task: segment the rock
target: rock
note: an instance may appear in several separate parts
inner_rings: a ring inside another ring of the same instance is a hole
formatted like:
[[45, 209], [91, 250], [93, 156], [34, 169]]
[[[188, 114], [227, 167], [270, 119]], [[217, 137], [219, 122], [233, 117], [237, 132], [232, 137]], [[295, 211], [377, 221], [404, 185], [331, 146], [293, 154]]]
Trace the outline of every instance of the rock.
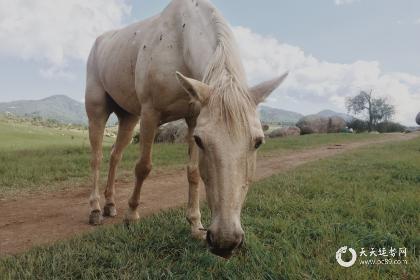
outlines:
[[269, 133], [269, 137], [272, 138], [277, 138], [291, 136], [298, 136], [301, 134], [301, 130], [297, 127], [295, 126], [291, 126], [289, 127], [285, 127], [276, 129]]
[[420, 114], [419, 112], [416, 118], [416, 122], [419, 126], [420, 124]]
[[325, 133], [337, 133], [341, 131], [346, 128], [346, 122], [342, 118], [337, 116], [329, 117], [323, 117], [315, 115], [306, 116], [299, 120], [296, 126], [300, 128], [302, 134]]
[[186, 142], [186, 138], [188, 133], [188, 128], [185, 122], [186, 121], [181, 120], [162, 125], [158, 130], [158, 131], [155, 138], [155, 142], [160, 143], [182, 143]]
[[300, 128], [302, 134], [324, 133], [328, 133], [328, 118], [326, 118], [314, 115], [309, 115], [311, 116], [306, 116], [300, 119], [296, 125], [296, 126]]
[[347, 126], [345, 120], [342, 118], [337, 116], [333, 116], [328, 119], [328, 127], [327, 129], [328, 133], [339, 133], [343, 131], [346, 127]]

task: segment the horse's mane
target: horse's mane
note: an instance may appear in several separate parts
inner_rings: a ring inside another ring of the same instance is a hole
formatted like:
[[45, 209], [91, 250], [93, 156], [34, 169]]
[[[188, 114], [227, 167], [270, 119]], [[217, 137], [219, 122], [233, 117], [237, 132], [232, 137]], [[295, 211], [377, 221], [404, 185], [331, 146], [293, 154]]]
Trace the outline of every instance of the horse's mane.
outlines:
[[247, 84], [245, 71], [240, 58], [240, 54], [230, 27], [222, 17], [217, 12], [213, 15], [216, 26], [217, 36], [217, 47], [209, 63], [205, 73], [203, 81], [211, 87], [214, 91], [210, 98], [209, 102], [210, 110], [213, 108], [220, 108], [221, 119], [226, 123], [229, 132], [239, 136], [249, 133], [249, 121], [248, 116], [255, 108], [254, 102], [249, 93]]

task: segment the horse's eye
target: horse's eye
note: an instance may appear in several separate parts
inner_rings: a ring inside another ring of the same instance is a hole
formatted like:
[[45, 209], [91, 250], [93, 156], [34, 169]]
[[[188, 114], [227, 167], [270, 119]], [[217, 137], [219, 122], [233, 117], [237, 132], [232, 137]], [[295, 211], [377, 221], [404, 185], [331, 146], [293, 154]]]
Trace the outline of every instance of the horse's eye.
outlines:
[[263, 144], [263, 140], [264, 139], [260, 138], [256, 140], [255, 145], [255, 149], [257, 149]]
[[197, 145], [200, 149], [204, 150], [204, 146], [202, 141], [200, 137], [198, 136], [194, 136], [195, 141]]

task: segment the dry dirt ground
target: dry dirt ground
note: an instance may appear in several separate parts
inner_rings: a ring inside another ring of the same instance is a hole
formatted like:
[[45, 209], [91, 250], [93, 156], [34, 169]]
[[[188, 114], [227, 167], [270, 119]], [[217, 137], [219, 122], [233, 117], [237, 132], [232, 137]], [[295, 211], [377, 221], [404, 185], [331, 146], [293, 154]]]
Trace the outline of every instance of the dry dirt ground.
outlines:
[[[0, 202], [0, 256], [10, 255], [22, 252], [34, 246], [46, 244], [87, 232], [91, 231], [95, 228], [88, 224], [88, 199], [90, 187], [86, 185], [85, 187], [74, 190], [37, 194]], [[332, 145], [283, 154], [273, 154], [259, 158], [257, 166], [257, 180], [290, 170], [306, 163], [329, 157], [364, 146], [394, 141], [403, 141], [415, 138], [419, 134], [391, 134], [379, 140], [374, 140], [355, 142], [342, 145]], [[142, 218], [162, 210], [183, 205], [187, 202], [187, 185], [186, 172], [184, 168], [159, 170], [151, 174], [143, 186], [139, 212]], [[104, 226], [112, 224], [121, 223], [123, 215], [127, 207], [127, 200], [133, 188], [131, 176], [123, 176], [123, 179], [117, 180], [116, 185], [117, 194], [116, 201], [119, 214], [116, 218], [105, 218]], [[200, 190], [203, 198], [204, 198], [204, 191]]]

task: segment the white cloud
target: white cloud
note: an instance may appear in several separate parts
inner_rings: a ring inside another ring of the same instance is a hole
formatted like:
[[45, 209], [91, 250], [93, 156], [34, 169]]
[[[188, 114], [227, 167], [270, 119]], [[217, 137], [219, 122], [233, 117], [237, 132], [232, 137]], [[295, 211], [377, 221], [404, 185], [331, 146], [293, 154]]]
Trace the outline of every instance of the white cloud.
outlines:
[[130, 13], [130, 8], [124, 0], [44, 0], [40, 1], [0, 0], [0, 55], [19, 57], [26, 60], [33, 60], [42, 64], [41, 74], [46, 77], [71, 77], [71, 73], [66, 72], [66, 68], [70, 60], [78, 60], [85, 61], [94, 40], [97, 36], [107, 30], [116, 28], [122, 24], [124, 16]]
[[234, 32], [240, 46], [246, 70], [251, 84], [259, 82], [280, 74], [286, 71], [290, 71], [290, 75], [280, 89], [268, 100], [268, 104], [276, 107], [293, 110], [307, 114], [329, 108], [337, 110], [345, 111], [344, 101], [346, 97], [355, 95], [361, 90], [374, 89], [377, 96], [388, 96], [391, 103], [397, 106], [397, 114], [395, 119], [406, 124], [414, 124], [414, 118], [420, 110], [420, 77], [404, 73], [384, 73], [381, 69], [380, 64], [375, 61], [359, 61], [349, 64], [332, 63], [320, 60], [310, 55], [305, 54], [303, 50], [297, 47], [281, 43], [274, 38], [257, 34], [246, 28], [240, 27], [234, 27]]
[[412, 25], [412, 24], [416, 25], [420, 25], [420, 18], [416, 19], [410, 18], [412, 19], [399, 19], [395, 22], [399, 25]]
[[[420, 110], [420, 77], [402, 73], [384, 73], [377, 61], [359, 61], [349, 64], [332, 63], [320, 60], [306, 53], [299, 47], [281, 43], [274, 38], [257, 34], [243, 27], [235, 27], [234, 32], [241, 48], [245, 66], [251, 83], [259, 82], [290, 70], [290, 75], [283, 86], [267, 101], [273, 106], [305, 113], [313, 113], [326, 108], [344, 111], [344, 97], [355, 95], [362, 89], [374, 88], [378, 95], [389, 96], [391, 101], [397, 106], [398, 112], [396, 119], [407, 124], [413, 124], [414, 115]], [[45, 77], [57, 77], [72, 78], [72, 73], [68, 71], [68, 65], [75, 60], [84, 63], [95, 38], [105, 31], [119, 27], [130, 14], [130, 7], [125, 0], [44, 0], [40, 1], [8, 0], [0, 0], [0, 56], [10, 56], [35, 61], [41, 65], [40, 74]], [[337, 0], [336, 5], [349, 4], [353, 0]]]
[[339, 6], [344, 5], [350, 4], [361, 1], [359, 0], [334, 0], [335, 5]]

